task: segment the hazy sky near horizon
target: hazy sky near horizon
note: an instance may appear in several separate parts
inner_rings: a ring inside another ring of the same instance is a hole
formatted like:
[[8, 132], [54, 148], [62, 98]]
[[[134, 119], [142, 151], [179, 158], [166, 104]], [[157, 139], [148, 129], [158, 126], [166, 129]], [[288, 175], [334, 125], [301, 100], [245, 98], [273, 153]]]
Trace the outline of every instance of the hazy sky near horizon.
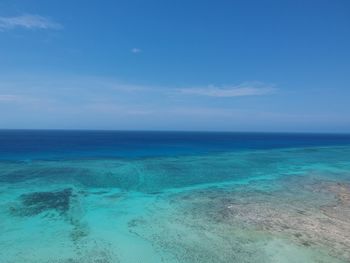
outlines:
[[163, 0], [153, 1], [92, 1], [0, 0], [0, 128], [109, 129], [261, 131], [350, 132], [350, 2], [346, 0], [292, 0], [190, 1], [186, 0], [170, 1]]

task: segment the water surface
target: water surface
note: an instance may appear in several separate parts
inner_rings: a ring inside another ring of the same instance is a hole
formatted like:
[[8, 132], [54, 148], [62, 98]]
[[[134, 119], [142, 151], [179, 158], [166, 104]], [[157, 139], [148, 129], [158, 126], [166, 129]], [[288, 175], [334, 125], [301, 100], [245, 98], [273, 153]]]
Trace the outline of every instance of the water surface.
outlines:
[[0, 256], [2, 262], [231, 262], [350, 262], [350, 135], [310, 134], [146, 132], [78, 131], [8, 131], [0, 131]]

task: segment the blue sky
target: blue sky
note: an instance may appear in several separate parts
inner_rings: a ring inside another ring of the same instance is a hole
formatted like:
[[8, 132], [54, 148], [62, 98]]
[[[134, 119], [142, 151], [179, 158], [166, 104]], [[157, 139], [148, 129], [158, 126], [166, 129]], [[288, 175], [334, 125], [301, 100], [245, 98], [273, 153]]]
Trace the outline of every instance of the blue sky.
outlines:
[[320, 132], [350, 132], [350, 2], [346, 0], [266, 1], [164, 1], [68, 1], [0, 0], [0, 128], [118, 129], [165, 130], [279, 131]]

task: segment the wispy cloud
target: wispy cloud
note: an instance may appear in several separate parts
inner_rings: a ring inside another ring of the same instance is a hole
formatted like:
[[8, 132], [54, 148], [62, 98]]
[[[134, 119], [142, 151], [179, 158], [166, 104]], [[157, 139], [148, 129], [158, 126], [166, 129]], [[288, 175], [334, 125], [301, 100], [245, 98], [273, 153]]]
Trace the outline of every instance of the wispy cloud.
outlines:
[[212, 85], [205, 87], [185, 88], [179, 89], [179, 92], [185, 94], [204, 96], [215, 97], [233, 97], [252, 96], [256, 96], [270, 94], [276, 90], [271, 85], [267, 85], [260, 83], [243, 83], [243, 84], [232, 86], [214, 86]]
[[130, 51], [135, 54], [141, 53], [143, 51], [139, 48], [132, 48]]
[[0, 102], [14, 102], [19, 100], [21, 98], [15, 95], [4, 94], [0, 94]]
[[26, 14], [24, 15], [9, 17], [0, 17], [0, 31], [10, 30], [13, 29], [17, 28], [32, 29], [62, 29], [63, 27], [62, 25], [54, 21], [49, 18], [37, 15]]

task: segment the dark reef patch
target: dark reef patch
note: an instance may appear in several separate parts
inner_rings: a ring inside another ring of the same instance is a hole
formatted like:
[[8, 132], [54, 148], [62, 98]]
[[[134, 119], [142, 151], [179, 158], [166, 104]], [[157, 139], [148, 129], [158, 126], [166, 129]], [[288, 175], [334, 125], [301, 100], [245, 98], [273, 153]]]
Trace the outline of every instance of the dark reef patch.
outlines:
[[18, 207], [12, 207], [11, 211], [14, 215], [21, 216], [34, 216], [44, 212], [55, 211], [60, 215], [66, 215], [70, 207], [70, 202], [73, 195], [73, 191], [71, 188], [67, 188], [60, 191], [48, 192], [35, 192], [27, 194], [24, 194], [20, 196], [21, 205]]

